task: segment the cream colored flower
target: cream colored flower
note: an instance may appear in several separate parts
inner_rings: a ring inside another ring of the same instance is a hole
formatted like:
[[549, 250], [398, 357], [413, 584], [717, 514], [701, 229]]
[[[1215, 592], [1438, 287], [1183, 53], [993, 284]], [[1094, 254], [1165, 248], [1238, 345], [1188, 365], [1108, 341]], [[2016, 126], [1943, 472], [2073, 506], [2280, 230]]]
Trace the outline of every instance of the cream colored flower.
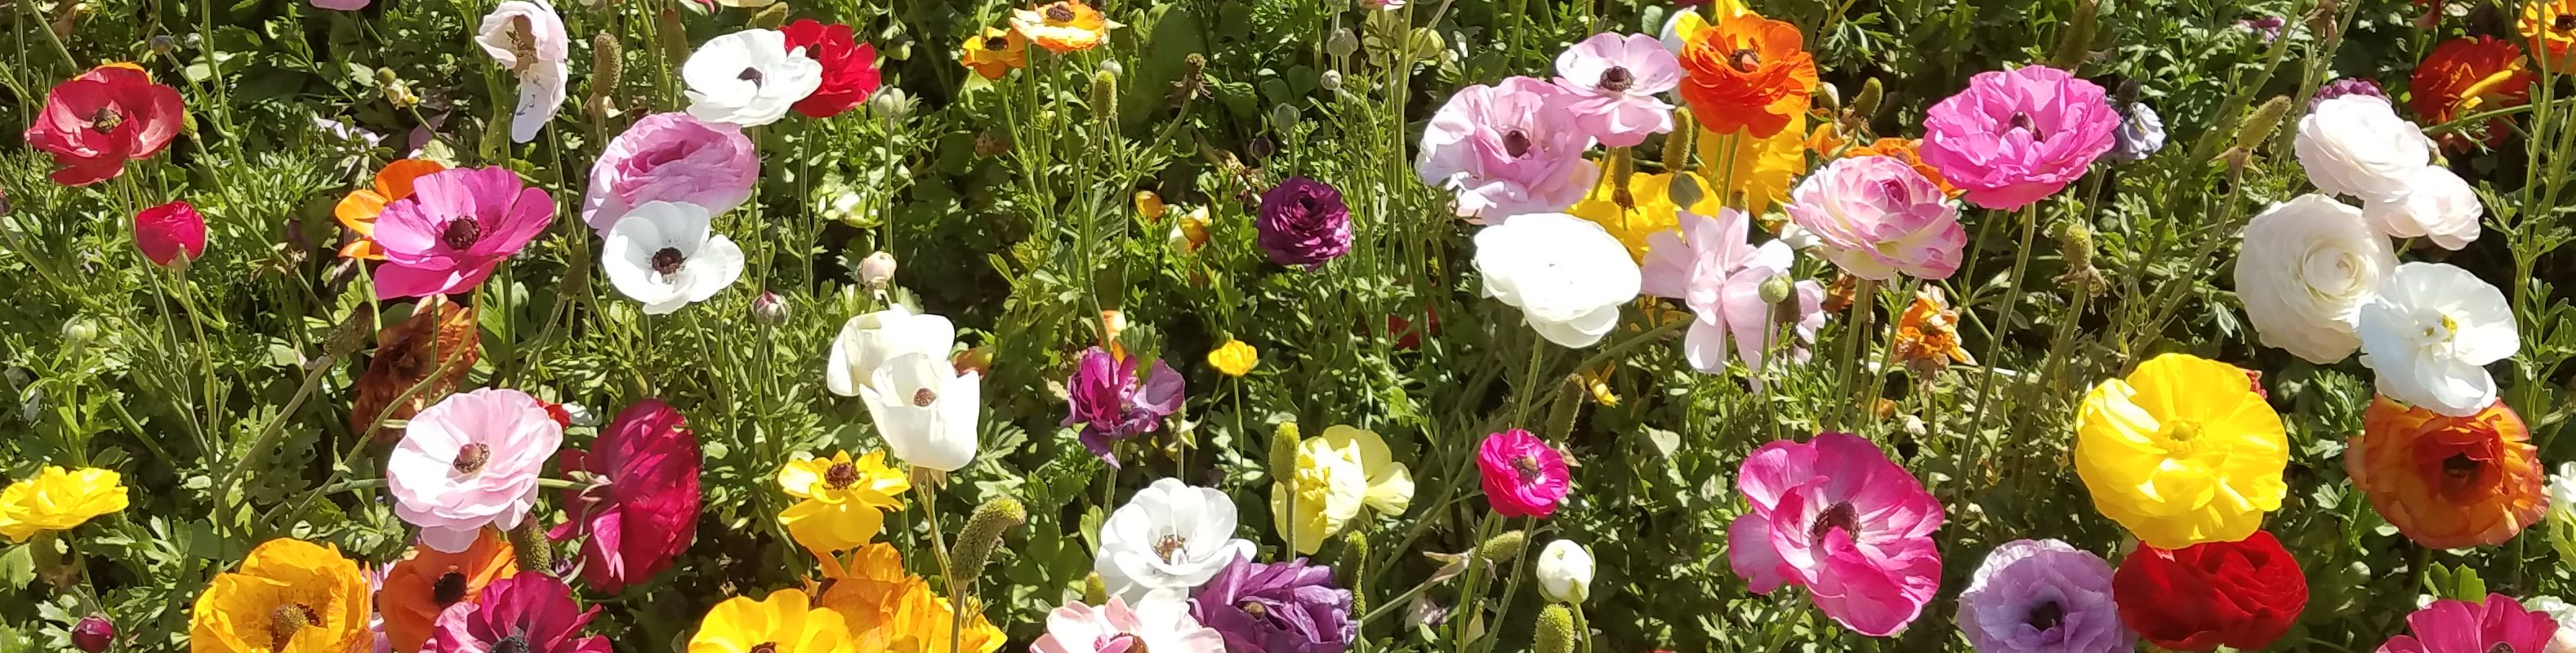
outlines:
[[2371, 300], [2382, 280], [2398, 265], [2387, 240], [2373, 231], [2359, 210], [2325, 195], [2309, 194], [2275, 205], [2255, 217], [2244, 229], [2242, 253], [2235, 269], [2236, 292], [2263, 345], [2281, 348], [2312, 362], [2326, 364], [2342, 360], [2362, 345], [2354, 329], [2359, 308]]

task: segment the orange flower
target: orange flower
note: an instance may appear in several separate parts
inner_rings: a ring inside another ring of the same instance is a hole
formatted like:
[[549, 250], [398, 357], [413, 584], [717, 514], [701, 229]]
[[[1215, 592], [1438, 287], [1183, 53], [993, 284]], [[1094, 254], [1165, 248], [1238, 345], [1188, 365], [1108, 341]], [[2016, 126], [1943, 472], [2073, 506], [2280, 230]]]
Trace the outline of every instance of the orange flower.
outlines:
[[1018, 34], [1054, 53], [1088, 50], [1099, 45], [1105, 38], [1108, 30], [1122, 25], [1107, 20], [1096, 10], [1077, 0], [1059, 0], [1033, 9], [1014, 10], [1010, 23]]
[[1679, 90], [1698, 123], [1708, 130], [1721, 134], [1743, 130], [1756, 138], [1769, 138], [1786, 128], [1792, 116], [1806, 112], [1818, 77], [1813, 58], [1803, 50], [1802, 37], [1794, 25], [1749, 14], [1729, 18], [1692, 34], [1679, 57], [1686, 76]]
[[497, 531], [486, 528], [465, 552], [453, 554], [441, 553], [425, 545], [416, 545], [410, 553], [389, 567], [376, 599], [384, 621], [384, 632], [396, 651], [417, 651], [430, 639], [437, 616], [449, 605], [478, 600], [482, 589], [492, 582], [516, 574], [515, 549]]
[[898, 599], [914, 584], [927, 584], [921, 578], [908, 576], [902, 566], [900, 554], [887, 542], [872, 543], [853, 552], [854, 563], [840, 569], [837, 561], [825, 564], [828, 576], [815, 588], [820, 606], [829, 608], [842, 615], [858, 651], [882, 651], [889, 647], [893, 634], [883, 626], [892, 620], [898, 606]]
[[1945, 193], [1954, 197], [1962, 192], [1945, 180], [1936, 168], [1923, 161], [1919, 154], [1920, 140], [1885, 137], [1866, 145], [1855, 146], [1845, 151], [1843, 157], [1886, 156], [1902, 160], [1933, 182]]
[[960, 63], [987, 80], [998, 80], [1008, 74], [1010, 70], [1027, 66], [1026, 39], [1017, 31], [987, 26], [980, 35], [969, 37], [961, 47]]
[[[451, 392], [464, 379], [479, 358], [479, 332], [474, 309], [441, 299], [425, 299], [414, 307], [412, 315], [401, 323], [387, 326], [378, 334], [378, 347], [365, 373], [358, 379], [350, 417], [353, 432], [364, 434], [382, 412], [386, 419], [406, 419]], [[400, 407], [392, 403], [413, 386], [425, 382], [429, 384]], [[399, 429], [377, 430], [376, 439], [383, 444], [399, 438]], [[431, 379], [443, 367], [451, 367], [445, 376]]]
[[388, 164], [376, 175], [371, 188], [357, 190], [344, 197], [335, 207], [335, 216], [343, 225], [356, 234], [355, 238], [341, 248], [339, 255], [345, 258], [381, 260], [385, 257], [372, 238], [376, 218], [388, 204], [412, 195], [414, 180], [424, 175], [445, 170], [445, 166], [437, 162], [418, 159], [402, 159]]
[[2543, 516], [2548, 507], [2543, 493], [2544, 473], [2524, 422], [2500, 400], [2470, 418], [2449, 417], [2378, 396], [2364, 414], [2364, 433], [2353, 437], [2344, 458], [2346, 473], [2390, 524], [2417, 543], [2430, 548], [2461, 548], [2503, 543]]
[[[2428, 124], [2446, 123], [2474, 112], [2525, 104], [2534, 78], [2524, 64], [2521, 49], [2513, 43], [2485, 36], [2449, 40], [2437, 46], [2416, 70], [2411, 82], [2409, 107]], [[2511, 131], [2505, 117], [2490, 119], [2485, 128], [2485, 143], [2499, 143]], [[2465, 148], [2476, 142], [2458, 130], [2437, 137], [2446, 147]]]
[[1926, 286], [1917, 292], [1913, 302], [1903, 311], [1897, 323], [1893, 351], [1894, 361], [1907, 367], [1920, 377], [1936, 374], [1952, 362], [1974, 365], [1975, 361], [1961, 345], [1956, 330], [1959, 313], [1947, 305], [1943, 291], [1938, 286]]
[[2538, 49], [2548, 52], [2551, 71], [2564, 74], [2571, 63], [2576, 63], [2576, 57], [2570, 57], [2571, 48], [2576, 48], [2576, 0], [2536, 0], [2524, 4], [2518, 24], [2518, 31]]

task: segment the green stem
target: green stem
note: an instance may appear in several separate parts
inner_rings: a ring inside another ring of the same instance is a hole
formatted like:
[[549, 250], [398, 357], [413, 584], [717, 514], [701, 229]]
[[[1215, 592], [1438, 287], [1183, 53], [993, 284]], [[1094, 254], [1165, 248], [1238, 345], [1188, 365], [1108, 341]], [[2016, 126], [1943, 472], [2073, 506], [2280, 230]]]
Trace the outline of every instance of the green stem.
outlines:
[[2013, 265], [2008, 276], [2006, 288], [2000, 299], [2003, 304], [1998, 322], [1989, 329], [1989, 343], [1985, 357], [1978, 362], [1985, 368], [1980, 380], [1972, 419], [1965, 434], [1968, 440], [1959, 468], [1964, 474], [1974, 462], [1983, 434], [1978, 431], [1984, 424], [1992, 399], [1993, 388], [2002, 350], [2006, 342], [2020, 302], [2020, 285], [2026, 272], [2037, 229], [2037, 201], [2024, 207], [2020, 215], [2021, 234]]
[[1492, 532], [1500, 520], [1498, 514], [1488, 511], [1480, 522], [1468, 559], [1465, 580], [1461, 587], [1461, 594], [1450, 618], [1455, 622], [1451, 639], [1465, 651], [1468, 624], [1477, 620], [1477, 603], [1481, 593], [1481, 582], [1486, 561], [1484, 543], [1492, 537]]

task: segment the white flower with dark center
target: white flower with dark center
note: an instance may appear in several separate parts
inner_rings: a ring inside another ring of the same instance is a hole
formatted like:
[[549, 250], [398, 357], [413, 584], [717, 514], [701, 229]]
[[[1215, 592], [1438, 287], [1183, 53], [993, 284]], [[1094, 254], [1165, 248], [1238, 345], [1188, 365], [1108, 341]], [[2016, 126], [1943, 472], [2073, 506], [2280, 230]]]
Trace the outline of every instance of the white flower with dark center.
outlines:
[[903, 355], [917, 353], [942, 358], [947, 356], [954, 344], [955, 330], [952, 323], [942, 316], [915, 313], [903, 305], [893, 304], [885, 310], [853, 317], [847, 321], [833, 342], [826, 369], [827, 389], [840, 396], [861, 396], [861, 386], [875, 383], [878, 368]]
[[822, 65], [806, 55], [802, 47], [789, 49], [780, 31], [765, 29], [751, 29], [713, 38], [691, 53], [681, 72], [690, 102], [687, 113], [701, 120], [749, 126], [765, 125], [783, 117], [794, 104], [814, 92], [821, 84]]
[[973, 372], [959, 373], [945, 357], [924, 353], [908, 353], [889, 359], [875, 369], [871, 383], [857, 388], [890, 452], [917, 467], [953, 472], [975, 461], [980, 409], [980, 374]]
[[1138, 603], [1158, 588], [1187, 592], [1207, 582], [1236, 559], [1250, 557], [1255, 552], [1252, 542], [1234, 537], [1238, 511], [1224, 492], [1192, 486], [1166, 477], [1139, 491], [1104, 522], [1100, 531], [1100, 547], [1095, 556], [1095, 570], [1112, 596]]
[[2519, 348], [2516, 320], [2502, 291], [2464, 270], [2447, 264], [2417, 262], [2400, 265], [2380, 286], [2377, 297], [2359, 310], [2358, 329], [2364, 363], [2374, 371], [2379, 394], [2455, 418], [2473, 416], [2496, 400], [2496, 385], [2484, 365], [2512, 356]]
[[688, 304], [706, 300], [735, 282], [745, 265], [744, 252], [728, 238], [711, 232], [711, 217], [705, 208], [690, 204], [655, 201], [636, 207], [610, 229], [603, 252], [603, 265], [609, 281], [624, 295], [642, 303], [645, 314], [669, 314]]

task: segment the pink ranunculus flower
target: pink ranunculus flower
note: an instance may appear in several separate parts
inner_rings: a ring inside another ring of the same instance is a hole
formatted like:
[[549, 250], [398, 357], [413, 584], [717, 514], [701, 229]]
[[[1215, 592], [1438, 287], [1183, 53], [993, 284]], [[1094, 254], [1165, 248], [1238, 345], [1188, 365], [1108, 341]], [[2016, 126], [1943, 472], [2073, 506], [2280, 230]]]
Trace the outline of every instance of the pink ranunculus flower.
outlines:
[[1942, 568], [1937, 547], [1929, 535], [1943, 523], [1943, 507], [1911, 474], [1867, 440], [1845, 433], [1825, 432], [1806, 443], [1778, 440], [1756, 449], [1740, 467], [1737, 483], [1752, 508], [1729, 527], [1729, 559], [1734, 572], [1748, 580], [1753, 591], [1766, 594], [1784, 585], [1804, 586], [1821, 612], [1858, 633], [1876, 637], [1895, 633], [1916, 618], [1937, 591]]
[[1903, 161], [1882, 155], [1836, 159], [1797, 185], [1787, 212], [1797, 225], [1819, 238], [1825, 256], [1845, 272], [1865, 279], [1884, 281], [1900, 273], [1928, 280], [1944, 280], [1957, 271], [1968, 236], [1957, 220], [1958, 210], [1936, 184]]
[[2051, 195], [2082, 176], [2092, 162], [2115, 146], [2114, 132], [2121, 120], [2100, 86], [2055, 68], [2033, 65], [2007, 71], [1990, 71], [1974, 76], [1965, 90], [1934, 105], [1928, 113], [1920, 156], [1953, 185], [1964, 190], [1966, 200], [1989, 209], [2015, 210]]
[[1576, 124], [1567, 91], [1534, 78], [1511, 77], [1494, 86], [1474, 85], [1459, 90], [1435, 115], [1425, 129], [1415, 167], [1425, 183], [1456, 192], [1456, 214], [1479, 223], [1497, 222], [1513, 215], [1562, 211], [1583, 198], [1594, 186], [1600, 171], [1582, 156], [1594, 143]]
[[1042, 653], [1226, 653], [1225, 639], [1220, 632], [1202, 625], [1191, 613], [1190, 604], [1176, 595], [1152, 594], [1131, 608], [1122, 598], [1113, 597], [1099, 607], [1072, 601], [1051, 612], [1047, 619], [1047, 632], [1030, 645], [1030, 652]]
[[439, 551], [451, 553], [467, 551], [483, 527], [492, 526], [507, 532], [526, 518], [537, 497], [539, 473], [561, 444], [563, 427], [552, 418], [543, 402], [519, 390], [487, 388], [450, 396], [415, 415], [387, 459], [386, 477], [397, 517], [421, 528], [420, 541]]
[[1557, 57], [1555, 84], [1570, 94], [1569, 110], [1574, 114], [1578, 128], [1607, 147], [1628, 147], [1638, 145], [1650, 134], [1670, 132], [1673, 128], [1672, 107], [1657, 96], [1674, 89], [1683, 77], [1676, 55], [1665, 49], [1655, 35], [1600, 33], [1577, 44]]
[[[1680, 213], [1680, 233], [1652, 234], [1643, 271], [1645, 294], [1682, 300], [1696, 315], [1685, 340], [1685, 356], [1695, 369], [1708, 374], [1724, 372], [1730, 340], [1738, 359], [1756, 373], [1763, 369], [1774, 322], [1792, 322], [1797, 340], [1811, 343], [1826, 317], [1820, 307], [1825, 289], [1812, 279], [1792, 285], [1797, 302], [1795, 314], [1763, 301], [1760, 288], [1770, 278], [1786, 275], [1793, 262], [1792, 248], [1777, 239], [1756, 247], [1749, 243], [1750, 221], [1741, 211], [1728, 207], [1713, 218], [1686, 211]], [[1786, 356], [1803, 363], [1807, 356], [1804, 346], [1794, 342]]]
[[2489, 594], [2481, 604], [2449, 599], [2438, 600], [2406, 617], [2411, 634], [2394, 636], [2378, 648], [2376, 653], [2493, 653], [2497, 651], [2532, 652], [2558, 650], [2549, 646], [2559, 626], [2547, 612], [2526, 609], [2517, 600], [2498, 594]]
[[1561, 454], [1546, 442], [1520, 428], [1488, 435], [1480, 446], [1477, 459], [1481, 474], [1481, 484], [1494, 511], [1503, 517], [1550, 516], [1570, 492], [1570, 472]]
[[562, 501], [569, 518], [547, 533], [556, 542], [583, 536], [578, 562], [584, 582], [603, 593], [616, 594], [669, 568], [693, 541], [701, 507], [700, 493], [701, 449], [680, 412], [662, 400], [647, 398], [625, 409], [608, 425], [588, 452], [564, 450], [560, 466], [564, 473], [589, 482], [587, 487], [566, 490]]
[[752, 141], [733, 124], [703, 122], [682, 111], [646, 116], [609, 142], [591, 171], [590, 184], [582, 205], [582, 220], [602, 235], [633, 208], [654, 201], [692, 204], [705, 208], [710, 215], [720, 215], [750, 199], [760, 175], [760, 163]]
[[379, 216], [374, 238], [385, 252], [386, 263], [374, 277], [378, 298], [389, 299], [471, 291], [493, 272], [494, 268], [542, 233], [554, 217], [555, 203], [543, 189], [527, 187], [516, 173], [501, 167], [449, 169], [416, 178], [413, 195], [388, 205]]
[[199, 259], [206, 246], [207, 228], [203, 217], [186, 201], [175, 201], [145, 209], [135, 214], [135, 243], [144, 256], [155, 264], [166, 267]]

